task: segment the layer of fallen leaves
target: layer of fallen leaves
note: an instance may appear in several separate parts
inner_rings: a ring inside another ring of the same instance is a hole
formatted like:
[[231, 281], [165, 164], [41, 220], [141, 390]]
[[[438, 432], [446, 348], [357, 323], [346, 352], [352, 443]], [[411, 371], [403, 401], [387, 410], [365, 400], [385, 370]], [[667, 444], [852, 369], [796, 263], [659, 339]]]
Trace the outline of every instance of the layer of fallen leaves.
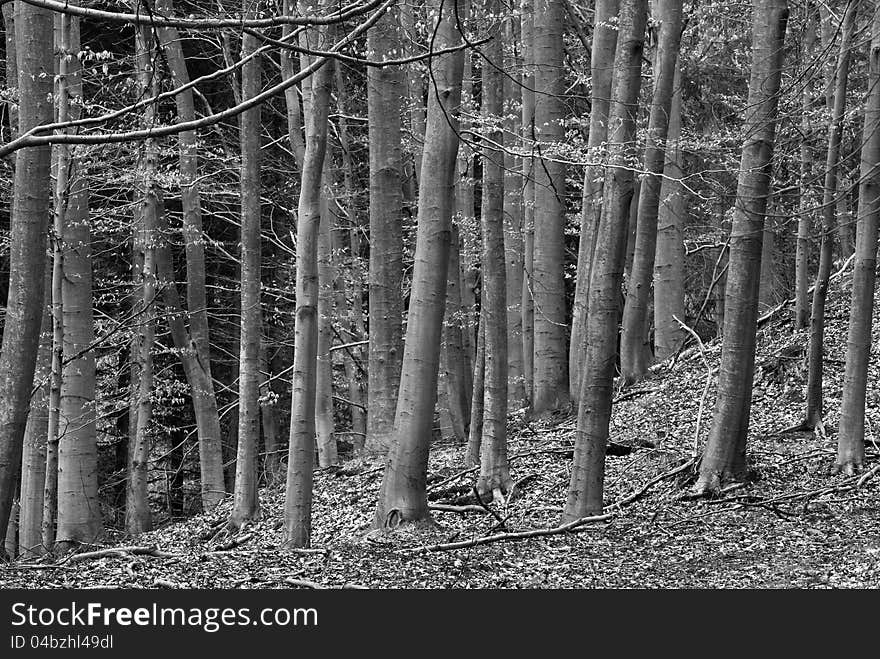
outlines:
[[[567, 490], [576, 423], [570, 415], [531, 422], [512, 416], [510, 432], [511, 473], [517, 488], [504, 504], [490, 503], [488, 513], [472, 498], [476, 472], [463, 470], [464, 447], [441, 442], [432, 449], [429, 471], [430, 503], [459, 507], [459, 511], [434, 510], [435, 524], [406, 525], [389, 532], [370, 531], [382, 470], [381, 462], [359, 459], [316, 473], [311, 552], [281, 552], [282, 485], [261, 490], [262, 518], [229, 538], [221, 529], [231, 506], [227, 500], [218, 511], [114, 544], [152, 548], [144, 554], [121, 550], [110, 556], [21, 563], [2, 568], [0, 579], [5, 587], [153, 587], [176, 588], [376, 587], [397, 588], [577, 587], [880, 587], [880, 508], [877, 504], [880, 475], [832, 476], [845, 356], [850, 280], [844, 277], [831, 287], [826, 329], [825, 426], [821, 433], [785, 432], [802, 421], [807, 331], [792, 332], [789, 309], [783, 309], [760, 332], [749, 442], [750, 478], [714, 499], [688, 500], [692, 468], [661, 481], [607, 522], [585, 526], [579, 532], [444, 551], [419, 551], [422, 546], [558, 525]], [[633, 451], [607, 459], [605, 497], [609, 507], [693, 456], [703, 445], [710, 426], [721, 345], [716, 340], [661, 367], [631, 390], [619, 392], [611, 427], [611, 440]], [[880, 374], [876, 363], [870, 366], [868, 401], [868, 468], [880, 459], [872, 431], [880, 421]], [[708, 371], [710, 382], [698, 437], [695, 432]], [[880, 318], [875, 318], [874, 345], [880, 340]]]

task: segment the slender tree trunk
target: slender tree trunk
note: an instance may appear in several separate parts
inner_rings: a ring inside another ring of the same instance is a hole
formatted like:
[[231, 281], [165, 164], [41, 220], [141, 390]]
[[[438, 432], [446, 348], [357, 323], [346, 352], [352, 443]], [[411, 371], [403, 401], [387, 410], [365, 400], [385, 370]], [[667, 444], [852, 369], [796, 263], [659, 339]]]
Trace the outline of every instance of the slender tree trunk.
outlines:
[[[261, 284], [261, 111], [259, 105], [242, 113], [240, 123], [241, 163], [240, 192], [241, 206], [241, 303], [238, 422], [238, 442], [233, 506], [228, 524], [230, 530], [239, 529], [244, 523], [259, 518], [261, 513], [258, 489], [258, 454], [261, 414], [259, 402], [260, 372], [260, 346], [262, 337]], [[257, 96], [261, 88], [261, 62], [259, 56], [247, 61], [242, 69], [241, 93], [244, 100]], [[242, 56], [246, 57], [257, 49], [259, 42], [255, 36], [245, 33], [242, 38]], [[243, 0], [242, 11], [245, 16], [257, 16], [257, 6], [247, 0]]]
[[[368, 127], [370, 151], [370, 196], [369, 330], [367, 449], [377, 453], [387, 453], [393, 432], [402, 358], [402, 317], [403, 313], [402, 288], [403, 266], [401, 113], [404, 79], [401, 66], [368, 67], [367, 76]], [[398, 57], [402, 42], [398, 33], [397, 10], [390, 9], [368, 32], [368, 48], [376, 59]]]
[[323, 187], [320, 203], [321, 214], [317, 248], [317, 262], [319, 286], [318, 307], [318, 334], [316, 368], [316, 389], [315, 420], [319, 467], [324, 468], [336, 465], [338, 461], [333, 410], [333, 369], [331, 348], [332, 338], [333, 290], [334, 280], [331, 237], [335, 227], [335, 216], [330, 207], [333, 190], [329, 149], [324, 160]]
[[[579, 401], [580, 387], [586, 355], [585, 329], [588, 315], [589, 291], [598, 226], [601, 214], [601, 205], [605, 172], [603, 167], [588, 164], [585, 168], [583, 187], [579, 245], [569, 357], [569, 392], [574, 403]], [[591, 80], [592, 88], [590, 121], [588, 139], [588, 157], [591, 163], [605, 162], [606, 154], [605, 142], [608, 136], [608, 117], [612, 86], [613, 67], [618, 32], [616, 22], [619, 11], [619, 0], [597, 0], [595, 5], [594, 30], [591, 53]]]
[[[63, 345], [62, 294], [62, 268], [63, 258], [62, 241], [63, 227], [61, 215], [57, 211], [62, 207], [56, 206], [53, 219], [53, 239], [51, 268], [47, 280], [51, 288], [46, 294], [50, 302], [52, 340], [50, 363], [50, 374], [48, 390], [48, 417], [46, 448], [46, 467], [43, 502], [42, 537], [44, 546], [47, 552], [53, 550], [55, 541], [58, 506], [58, 454], [61, 399]], [[54, 165], [57, 173], [57, 156]], [[58, 182], [56, 173], [56, 192]]]
[[[51, 147], [43, 145], [17, 151], [14, 178], [9, 249], [10, 276], [0, 360], [0, 534], [5, 535], [14, 497], [37, 354], [44, 296], [44, 277], [46, 238], [49, 213], [49, 192]], [[50, 123], [53, 119], [52, 94], [53, 64], [53, 20], [51, 11], [22, 3], [14, 24], [19, 73], [19, 129], [22, 134], [37, 125]]]
[[[101, 534], [103, 525], [98, 494], [98, 458], [96, 420], [96, 363], [91, 347], [95, 340], [94, 332], [88, 180], [82, 149], [61, 144], [58, 164], [59, 187], [56, 201], [62, 224], [63, 250], [61, 285], [63, 332], [63, 364], [60, 406], [58, 457], [58, 515], [57, 542], [92, 543]], [[79, 19], [62, 15], [60, 49], [60, 105], [70, 107], [65, 113], [70, 120], [79, 120], [82, 101]], [[66, 190], [59, 186], [66, 183]]]
[[[534, 387], [534, 318], [533, 281], [535, 204], [535, 158], [532, 155], [523, 158], [522, 164], [523, 182], [523, 283], [521, 299], [523, 366], [525, 394], [529, 402], [533, 401]], [[535, 153], [535, 100], [534, 49], [534, 0], [520, 0], [520, 28], [523, 51], [523, 69], [521, 98], [522, 138], [530, 154]]]
[[578, 411], [577, 436], [567, 502], [563, 514], [564, 522], [602, 511], [605, 452], [609, 427], [621, 300], [620, 289], [623, 273], [629, 203], [633, 196], [633, 173], [628, 167], [634, 156], [635, 128], [647, 14], [647, 0], [621, 0], [618, 38], [614, 66], [614, 80], [608, 123], [608, 158], [609, 166], [604, 185], [604, 197], [594, 256], [586, 332], [587, 350]]
[[[454, 190], [455, 209], [454, 220], [460, 240], [458, 244], [461, 286], [461, 318], [463, 330], [463, 344], [469, 361], [474, 360], [477, 340], [479, 310], [477, 304], [480, 281], [480, 226], [475, 207], [475, 172], [476, 154], [474, 148], [466, 142], [458, 151]], [[474, 97], [473, 72], [471, 52], [467, 52], [464, 59], [462, 83], [462, 117], [460, 130], [466, 132], [471, 130], [472, 123], [468, 116], [476, 112], [476, 102]]]
[[478, 333], [473, 379], [474, 384], [471, 405], [471, 418], [468, 437], [468, 445], [465, 460], [465, 466], [469, 468], [480, 465], [483, 430], [485, 393], [485, 365], [486, 361], [485, 344], [485, 324], [481, 315], [478, 324]]
[[676, 65], [682, 28], [682, 0], [659, 0], [660, 35], [655, 60], [655, 79], [648, 126], [644, 168], [648, 174], [642, 178], [637, 199], [633, 199], [638, 215], [633, 263], [623, 313], [620, 354], [622, 379], [630, 385], [643, 377], [651, 364], [652, 356], [648, 326], [651, 289], [657, 240], [659, 206], [668, 130]]
[[453, 223], [451, 233], [447, 279], [446, 304], [444, 319], [443, 346], [443, 355], [447, 401], [455, 439], [462, 442], [466, 441], [471, 418], [472, 374], [470, 358], [466, 350], [466, 342], [465, 312], [462, 306], [461, 289], [459, 237], [458, 227]]
[[[356, 200], [358, 195], [347, 122], [344, 116], [348, 105], [341, 64], [337, 60], [336, 73], [337, 83], [336, 87], [339, 112], [339, 133], [344, 184], [345, 212], [348, 223], [348, 232], [338, 231], [334, 233], [334, 250], [339, 260], [337, 267], [337, 309], [344, 309], [350, 295], [351, 306], [347, 316], [347, 328], [353, 338], [360, 340], [367, 336], [363, 311], [362, 271], [360, 251], [362, 225], [357, 210]], [[366, 397], [361, 376], [364, 350], [353, 347], [345, 361], [349, 400], [355, 403], [351, 408], [353, 447], [356, 454], [364, 451], [367, 425], [366, 408]], [[342, 266], [346, 234], [348, 238], [350, 265], [347, 278]]]
[[502, 503], [512, 484], [507, 457], [508, 353], [507, 335], [506, 274], [504, 234], [504, 156], [501, 150], [491, 145], [502, 143], [501, 119], [504, 105], [502, 64], [503, 44], [503, 25], [499, 17], [501, 6], [500, 0], [484, 0], [483, 9], [487, 18], [492, 21], [488, 35], [492, 39], [484, 48], [485, 63], [482, 68], [482, 114], [489, 141], [482, 151], [483, 176], [481, 221], [483, 240], [482, 264], [483, 280], [481, 303], [485, 332], [485, 382], [483, 434], [481, 452], [481, 466], [477, 489], [482, 499], [489, 496]]
[[824, 318], [828, 287], [832, 264], [832, 248], [835, 229], [835, 200], [838, 190], [838, 173], [840, 148], [843, 127], [851, 44], [859, 0], [853, 0], [848, 3], [842, 20], [840, 46], [838, 55], [828, 145], [826, 156], [819, 266], [814, 286], [811, 309], [808, 367], [808, 377], [806, 391], [806, 415], [802, 427], [806, 429], [813, 429], [823, 422], [823, 394], [822, 390], [824, 346]]
[[503, 142], [505, 146], [504, 163], [504, 231], [506, 295], [506, 314], [508, 357], [508, 406], [515, 411], [528, 406], [525, 387], [522, 316], [522, 291], [524, 278], [523, 187], [521, 159], [513, 154], [521, 149], [521, 113], [514, 112], [519, 99], [521, 58], [517, 57], [513, 45], [517, 43], [520, 32], [518, 18], [514, 15], [505, 18], [504, 37], [506, 42], [504, 68], [507, 74], [503, 76], [503, 91], [505, 102]]
[[865, 103], [864, 134], [867, 138], [861, 148], [861, 174], [852, 297], [837, 456], [835, 471], [849, 475], [861, 469], [865, 458], [864, 440], [865, 428], [865, 401], [872, 337], [871, 338], [877, 255], [878, 223], [880, 216], [880, 105], [880, 12], [875, 11], [872, 22], [872, 37], [869, 60], [868, 94]]
[[563, 100], [565, 91], [563, 46], [564, 8], [562, 3], [555, 0], [534, 0], [534, 17], [535, 109], [534, 124], [540, 153], [534, 169], [535, 193], [534, 247], [532, 269], [532, 291], [534, 303], [534, 390], [531, 410], [536, 414], [563, 409], [569, 404], [565, 290], [563, 274], [564, 258], [563, 246], [566, 192], [565, 166], [556, 159], [558, 146], [565, 138], [564, 122], [565, 106]]
[[[463, 59], [461, 50], [431, 58], [428, 62], [431, 72], [424, 151], [422, 163], [414, 270], [393, 443], [388, 455], [375, 518], [376, 527], [393, 526], [402, 521], [429, 519], [426, 491], [427, 463], [437, 385], [441, 333], [444, 312], [452, 210], [449, 204], [458, 145], [457, 116], [460, 102]], [[467, 2], [452, 3], [447, 1], [431, 7], [431, 23], [438, 20], [434, 45], [440, 49], [460, 43], [458, 35], [468, 14]]]
[[[135, 535], [153, 529], [149, 502], [149, 457], [151, 452], [153, 367], [152, 352], [155, 335], [155, 308], [157, 289], [157, 264], [155, 247], [158, 236], [159, 219], [162, 213], [160, 193], [156, 180], [158, 149], [154, 139], [145, 141], [140, 169], [137, 193], [139, 197], [135, 220], [135, 277], [139, 323], [132, 344], [133, 369], [131, 382], [133, 391], [128, 451], [125, 528], [128, 533]], [[140, 95], [151, 95], [158, 90], [157, 72], [155, 68], [153, 32], [148, 28], [138, 27], [135, 36], [138, 87]], [[58, 541], [62, 541], [60, 514], [64, 492], [61, 483], [62, 461], [59, 443], [59, 520]], [[144, 126], [152, 126], [156, 120], [155, 106], [150, 105], [145, 108], [142, 121]]]
[[[199, 442], [201, 500], [204, 511], [210, 511], [221, 501], [225, 494], [220, 423], [211, 367], [210, 340], [206, 287], [205, 246], [199, 178], [198, 138], [196, 131], [183, 131], [178, 135], [184, 241], [186, 253], [188, 329], [187, 345], [176, 348], [192, 355], [189, 368], [185, 368], [191, 392]], [[158, 33], [173, 83], [178, 86], [188, 83], [190, 78], [177, 28], [162, 28]], [[178, 121], [184, 122], [196, 119], [193, 92], [189, 89], [175, 96]], [[167, 15], [173, 15], [173, 0], [157, 0], [157, 9]]]
[[[809, 318], [808, 286], [810, 238], [813, 217], [809, 210], [810, 202], [807, 186], [812, 175], [811, 136], [812, 129], [809, 119], [809, 113], [812, 102], [811, 85], [804, 85], [801, 100], [800, 186], [795, 264], [795, 297], [794, 330], [806, 328]], [[813, 53], [816, 35], [815, 12], [808, 6], [802, 53], [805, 68]]]
[[745, 470], [745, 453], [751, 403], [756, 341], [759, 277], [764, 222], [770, 187], [779, 91], [784, 52], [783, 45], [788, 15], [786, 0], [757, 0], [753, 12], [752, 65], [744, 131], [746, 137], [743, 145], [730, 243], [730, 253], [725, 298], [724, 336], [716, 404], [708, 440], [704, 450], [695, 493], [716, 492], [727, 480], [743, 478]]
[[272, 375], [278, 372], [274, 367], [276, 360], [270, 359], [268, 354], [269, 350], [266, 339], [261, 344], [261, 380], [260, 403], [264, 444], [264, 453], [262, 466], [266, 482], [271, 485], [277, 481], [281, 473], [280, 453], [281, 449], [281, 428], [280, 415], [278, 403], [280, 399], [279, 394], [273, 389], [269, 380]]
[[679, 179], [683, 176], [681, 148], [679, 144], [681, 128], [681, 100], [680, 69], [677, 65], [667, 138], [666, 163], [660, 193], [660, 204], [658, 216], [656, 255], [654, 265], [654, 297], [655, 357], [658, 361], [670, 357], [680, 349], [687, 335], [677, 320], [685, 321], [684, 285], [684, 254], [683, 233], [686, 204], [683, 187]]
[[[286, 546], [295, 548], [308, 547], [310, 542], [312, 493], [315, 444], [315, 413], [318, 336], [318, 304], [319, 288], [317, 255], [321, 216], [320, 210], [321, 182], [327, 139], [327, 128], [333, 67], [325, 64], [312, 75], [305, 109], [305, 155], [303, 163], [298, 213], [297, 239], [296, 304], [291, 419], [284, 524], [284, 541]], [[313, 30], [306, 34], [304, 41], [314, 46], [326, 32], [317, 33]]]

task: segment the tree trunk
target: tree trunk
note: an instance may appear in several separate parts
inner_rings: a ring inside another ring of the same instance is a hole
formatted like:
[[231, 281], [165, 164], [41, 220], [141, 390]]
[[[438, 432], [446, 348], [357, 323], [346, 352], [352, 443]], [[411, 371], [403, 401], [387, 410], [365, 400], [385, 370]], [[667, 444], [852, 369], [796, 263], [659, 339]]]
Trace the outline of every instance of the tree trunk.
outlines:
[[[296, 300], [291, 419], [283, 536], [286, 546], [296, 548], [309, 547], [311, 533], [311, 514], [315, 436], [315, 413], [318, 334], [318, 301], [319, 291], [317, 253], [321, 218], [321, 180], [326, 149], [329, 106], [332, 83], [332, 67], [326, 63], [311, 76], [305, 111], [305, 153], [301, 178], [296, 245], [297, 260], [296, 277]], [[314, 29], [306, 33], [304, 41], [313, 46], [320, 41]], [[301, 12], [307, 7], [301, 3]], [[328, 34], [322, 29], [319, 34]]]
[[880, 12], [875, 12], [872, 21], [872, 39], [869, 57], [869, 70], [868, 93], [865, 103], [864, 134], [867, 138], [861, 149], [861, 173], [852, 296], [837, 455], [835, 471], [849, 475], [861, 469], [865, 458], [864, 440], [865, 428], [865, 401], [870, 353], [877, 253], [878, 221], [880, 214], [880, 93]]
[[[52, 344], [52, 317], [50, 312], [51, 304], [44, 302], [41, 332], [34, 379], [36, 390], [32, 399], [24, 436], [21, 477], [18, 546], [18, 555], [24, 558], [33, 558], [43, 554], [48, 550], [42, 543], [42, 528], [46, 466], [46, 457], [49, 411], [48, 406], [48, 394], [51, 376]], [[46, 281], [51, 282], [51, 269], [46, 267]], [[47, 299], [51, 294], [51, 283], [44, 289]]]
[[478, 321], [478, 334], [476, 348], [476, 354], [474, 362], [473, 387], [471, 406], [471, 418], [468, 437], [468, 445], [465, 458], [465, 466], [469, 468], [481, 465], [480, 461], [483, 431], [485, 392], [485, 365], [486, 361], [485, 344], [485, 324], [481, 315]]
[[281, 444], [281, 428], [279, 404], [280, 396], [273, 388], [269, 378], [280, 371], [274, 368], [277, 359], [270, 359], [267, 342], [265, 338], [261, 345], [261, 380], [260, 403], [264, 445], [264, 452], [262, 467], [267, 485], [276, 483], [281, 473], [281, 462], [280, 458]]
[[[184, 243], [186, 252], [188, 330], [186, 346], [175, 346], [180, 350], [182, 361], [184, 351], [192, 355], [189, 368], [185, 368], [191, 393], [199, 443], [201, 501], [204, 512], [210, 512], [223, 498], [225, 493], [220, 423], [211, 367], [210, 340], [206, 289], [205, 246], [199, 178], [198, 138], [195, 131], [184, 131], [178, 134]], [[179, 86], [189, 82], [190, 78], [177, 28], [164, 28], [157, 31], [174, 85]], [[175, 96], [178, 121], [185, 122], [196, 119], [193, 92], [188, 89]], [[157, 0], [157, 9], [167, 15], [173, 15], [173, 0]]]
[[827, 151], [826, 155], [819, 267], [814, 286], [811, 309], [808, 367], [808, 377], [806, 391], [806, 415], [802, 427], [806, 429], [813, 429], [823, 422], [823, 394], [822, 389], [824, 345], [824, 317], [828, 287], [832, 264], [832, 248], [835, 229], [835, 199], [838, 189], [838, 179], [837, 175], [846, 101], [847, 81], [851, 54], [850, 49], [859, 0], [852, 0], [847, 6], [841, 25], [841, 37], [838, 55]]
[[[368, 67], [367, 77], [370, 184], [369, 206], [370, 224], [369, 303], [368, 408], [366, 448], [372, 452], [384, 454], [389, 448], [394, 425], [402, 357], [403, 274], [402, 193], [401, 108], [404, 80], [401, 66]], [[395, 9], [390, 9], [368, 32], [368, 47], [375, 59], [398, 57], [402, 42], [399, 36]]]
[[638, 197], [631, 202], [636, 204], [638, 216], [633, 264], [627, 287], [627, 296], [623, 312], [620, 355], [622, 380], [630, 385], [644, 376], [653, 360], [648, 330], [649, 306], [657, 240], [659, 204], [670, 114], [676, 65], [682, 28], [682, 0], [660, 0], [660, 32], [655, 62], [654, 90], [650, 109], [644, 165], [647, 174], [641, 180]]
[[[508, 406], [513, 410], [519, 410], [529, 405], [525, 389], [522, 316], [522, 290], [524, 278], [523, 201], [522, 160], [514, 155], [521, 147], [521, 114], [508, 111], [504, 113], [504, 131], [503, 140], [505, 148], [504, 161], [504, 232], [506, 296], [506, 315], [508, 355]], [[509, 16], [505, 19], [504, 36], [508, 46], [505, 50], [504, 70], [510, 73], [503, 75], [503, 92], [506, 103], [516, 103], [521, 83], [520, 70], [521, 60], [509, 45], [517, 43], [520, 31], [517, 16]]]
[[[9, 243], [10, 275], [0, 359], [0, 532], [4, 537], [12, 506], [21, 459], [22, 447], [38, 348], [44, 296], [44, 270], [48, 216], [51, 149], [48, 144], [19, 150], [16, 155]], [[52, 94], [53, 64], [53, 19], [51, 11], [22, 3], [18, 9], [15, 25], [17, 60], [19, 71], [19, 132], [23, 133], [37, 125], [50, 123], [53, 119]]]
[[[429, 517], [426, 492], [427, 463], [437, 385], [441, 331], [444, 313], [452, 210], [449, 203], [458, 145], [457, 118], [460, 103], [463, 55], [461, 50], [434, 57], [427, 62], [432, 74], [428, 100], [427, 121], [420, 187], [414, 271], [393, 442], [387, 458], [375, 519], [376, 527], [394, 526], [397, 522], [421, 520]], [[458, 33], [464, 28], [459, 22], [467, 19], [467, 3], [439, 2], [439, 11], [432, 6], [433, 19], [438, 21], [434, 44], [438, 50], [460, 43]]]
[[[355, 340], [362, 340], [367, 336], [363, 311], [362, 270], [360, 252], [360, 235], [363, 229], [357, 210], [356, 201], [358, 194], [351, 151], [348, 127], [345, 117], [347, 102], [341, 64], [337, 60], [336, 71], [337, 83], [336, 87], [339, 112], [339, 133], [344, 183], [345, 213], [348, 223], [347, 231], [334, 232], [334, 251], [337, 256], [337, 309], [344, 309], [349, 295], [351, 299], [350, 309], [346, 315], [347, 329]], [[367, 421], [366, 414], [366, 399], [361, 374], [366, 375], [363, 371], [363, 351], [360, 347], [347, 350], [345, 364], [349, 400], [355, 404], [351, 406], [352, 432], [352, 443], [355, 454], [361, 453], [365, 447]], [[350, 265], [347, 276], [341, 265], [345, 248], [345, 236], [347, 236]]]
[[598, 230], [590, 288], [589, 311], [586, 327], [587, 352], [579, 403], [576, 442], [567, 502], [563, 514], [564, 522], [602, 511], [605, 452], [609, 427], [621, 300], [620, 289], [623, 273], [629, 203], [633, 196], [633, 172], [628, 167], [635, 154], [635, 127], [647, 14], [647, 0], [621, 0], [618, 39], [614, 67], [614, 80], [608, 123], [608, 155], [609, 169], [606, 175], [601, 217]]
[[[95, 338], [94, 331], [88, 181], [82, 147], [74, 148], [61, 144], [58, 162], [59, 186], [56, 202], [62, 225], [63, 253], [61, 273], [61, 290], [63, 329], [63, 361], [58, 442], [58, 513], [57, 542], [92, 543], [101, 535], [103, 524], [98, 494], [98, 456], [96, 428], [96, 363], [92, 347]], [[62, 15], [60, 47], [59, 105], [70, 120], [79, 120], [82, 95], [79, 19]]]
[[[240, 187], [241, 211], [241, 303], [238, 410], [238, 441], [233, 506], [228, 523], [229, 530], [237, 530], [245, 523], [259, 518], [261, 513], [258, 491], [258, 453], [261, 414], [259, 402], [260, 370], [260, 347], [262, 336], [261, 283], [261, 109], [259, 105], [242, 113], [240, 121], [241, 165]], [[261, 88], [261, 61], [258, 55], [246, 62], [242, 68], [241, 95], [244, 100], [257, 96]], [[245, 33], [242, 38], [242, 56], [246, 57], [254, 52], [260, 44], [256, 36]], [[245, 16], [256, 16], [257, 6], [247, 0], [243, 0], [242, 11]]]
[[743, 478], [745, 470], [745, 452], [750, 413], [756, 342], [758, 294], [763, 228], [770, 187], [785, 30], [788, 16], [787, 0], [758, 0], [753, 11], [752, 65], [744, 131], [746, 138], [743, 146], [735, 207], [730, 238], [730, 251], [725, 298], [724, 336], [716, 404], [708, 440], [703, 454], [695, 493], [716, 492], [727, 480]]
[[[460, 238], [458, 245], [461, 271], [461, 319], [465, 352], [470, 362], [475, 358], [479, 313], [477, 304], [480, 281], [480, 261], [481, 243], [479, 218], [476, 217], [475, 199], [475, 176], [476, 153], [470, 143], [464, 143], [459, 150], [457, 158], [457, 174], [454, 187], [455, 213], [453, 223], [457, 225], [457, 232]], [[477, 106], [474, 96], [472, 54], [466, 51], [464, 59], [462, 85], [462, 117], [460, 130], [466, 132], [471, 130], [472, 124], [469, 115], [475, 114]]]
[[[588, 315], [589, 291], [597, 233], [601, 212], [602, 190], [606, 171], [601, 166], [588, 164], [585, 168], [583, 187], [579, 245], [569, 357], [569, 393], [575, 403], [579, 402], [580, 388], [586, 353], [585, 329]], [[591, 163], [604, 163], [606, 150], [605, 144], [608, 134], [608, 117], [612, 86], [613, 67], [618, 32], [615, 22], [619, 12], [619, 0], [597, 0], [595, 5], [594, 30], [591, 53], [591, 82], [592, 88], [590, 121], [588, 139], [588, 158]]]
[[465, 312], [462, 306], [461, 289], [459, 235], [458, 228], [453, 222], [451, 230], [445, 313], [444, 317], [443, 348], [442, 360], [445, 370], [446, 397], [452, 424], [453, 435], [457, 441], [465, 442], [471, 419], [472, 374], [470, 357], [466, 351], [466, 342]]
[[485, 378], [483, 434], [481, 452], [481, 467], [477, 488], [481, 498], [491, 497], [502, 504], [512, 485], [507, 456], [508, 355], [507, 332], [507, 303], [506, 266], [504, 236], [504, 153], [492, 144], [502, 144], [501, 120], [504, 106], [502, 64], [503, 42], [502, 22], [498, 17], [501, 10], [500, 0], [484, 0], [483, 9], [486, 17], [493, 21], [487, 34], [492, 40], [483, 48], [484, 64], [482, 68], [482, 114], [488, 139], [482, 151], [482, 167], [483, 171], [481, 223], [483, 240], [482, 262], [483, 282], [481, 298], [482, 315], [485, 326]]
[[[808, 287], [810, 237], [812, 226], [812, 214], [809, 210], [810, 202], [807, 186], [812, 175], [811, 134], [812, 130], [809, 118], [809, 113], [812, 102], [811, 85], [804, 85], [801, 98], [800, 151], [800, 182], [795, 267], [795, 296], [794, 329], [798, 330], [807, 327], [809, 316]], [[806, 70], [813, 52], [816, 36], [815, 12], [808, 6], [802, 53], [803, 67]]]
[[535, 194], [534, 247], [532, 269], [532, 292], [534, 303], [534, 393], [532, 399], [532, 412], [537, 415], [551, 411], [563, 409], [569, 404], [566, 338], [566, 317], [563, 240], [564, 236], [566, 191], [565, 166], [556, 159], [558, 146], [564, 141], [565, 92], [563, 47], [564, 17], [563, 3], [555, 0], [534, 0], [534, 34], [535, 106], [534, 125], [540, 154], [534, 170]]
[[316, 365], [316, 389], [315, 420], [319, 467], [324, 468], [336, 465], [338, 460], [334, 420], [333, 395], [333, 369], [331, 348], [332, 338], [333, 293], [334, 279], [331, 237], [335, 227], [335, 215], [330, 206], [333, 193], [332, 171], [330, 165], [331, 156], [328, 149], [324, 160], [323, 189], [320, 202], [320, 223], [317, 248], [317, 260], [319, 291], [318, 302], [318, 335]]
[[681, 348], [687, 335], [677, 320], [685, 321], [684, 286], [684, 258], [683, 230], [686, 207], [683, 184], [679, 181], [683, 174], [681, 148], [679, 144], [681, 128], [681, 100], [680, 69], [677, 65], [667, 138], [666, 162], [660, 193], [660, 204], [658, 216], [656, 255], [654, 265], [654, 296], [655, 358], [659, 361], [672, 356]]
[[[531, 155], [522, 159], [523, 187], [523, 281], [521, 303], [521, 316], [524, 384], [525, 394], [530, 404], [533, 399], [534, 387], [534, 323], [533, 274], [535, 208], [535, 158]], [[534, 21], [533, 0], [520, 0], [520, 29], [523, 52], [523, 69], [521, 99], [522, 135], [523, 143], [531, 154], [535, 154]]]

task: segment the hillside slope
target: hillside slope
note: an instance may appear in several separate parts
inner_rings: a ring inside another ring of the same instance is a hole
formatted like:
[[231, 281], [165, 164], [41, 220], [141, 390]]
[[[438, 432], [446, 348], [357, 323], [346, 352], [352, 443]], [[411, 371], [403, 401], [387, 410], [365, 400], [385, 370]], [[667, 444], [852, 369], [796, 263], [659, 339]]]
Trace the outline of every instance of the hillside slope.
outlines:
[[[316, 473], [313, 548], [309, 553], [278, 552], [284, 487], [262, 490], [263, 519], [234, 538], [205, 539], [228, 512], [228, 501], [218, 514], [197, 517], [145, 535], [136, 541], [120, 537], [118, 545], [156, 546], [156, 556], [128, 553], [50, 566], [16, 565], [0, 568], [0, 581], [6, 587], [268, 587], [360, 585], [378, 587], [880, 587], [880, 477], [831, 477], [845, 354], [850, 279], [843, 276], [832, 284], [827, 312], [825, 390], [827, 436], [780, 432], [802, 420], [807, 332], [792, 333], [787, 310], [782, 310], [760, 332], [749, 444], [751, 482], [714, 500], [690, 501], [685, 498], [691, 469], [660, 480], [608, 522], [581, 527], [578, 532], [443, 551], [418, 551], [420, 546], [556, 525], [567, 493], [575, 421], [571, 417], [527, 424], [520, 419], [511, 420], [512, 475], [517, 484], [514, 499], [493, 514], [463, 505], [474, 481], [474, 473], [461, 473], [464, 447], [438, 444], [431, 452], [430, 477], [432, 502], [458, 507], [457, 511], [435, 510], [436, 526], [406, 527], [387, 533], [369, 532], [382, 469], [380, 462], [350, 461], [339, 470]], [[608, 457], [605, 494], [609, 505], [633, 494], [692, 457], [701, 402], [703, 411], [698, 443], [701, 449], [711, 420], [716, 378], [714, 374], [703, 402], [707, 371], [700, 350], [693, 350], [671, 367], [663, 366], [633, 390], [621, 392], [612, 420], [612, 440], [634, 448], [628, 455]], [[876, 359], [871, 364], [868, 400], [868, 467], [873, 468], [880, 456], [872, 428], [880, 427], [880, 389]], [[720, 341], [707, 344], [704, 354], [713, 373], [720, 358]], [[880, 341], [880, 309], [875, 307], [874, 342]]]

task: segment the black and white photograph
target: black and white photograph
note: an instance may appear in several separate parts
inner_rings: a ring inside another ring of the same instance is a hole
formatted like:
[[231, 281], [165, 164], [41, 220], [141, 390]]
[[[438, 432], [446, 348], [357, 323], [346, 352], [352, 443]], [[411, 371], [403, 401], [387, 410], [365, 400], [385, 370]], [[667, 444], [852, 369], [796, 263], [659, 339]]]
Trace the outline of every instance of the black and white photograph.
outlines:
[[[133, 628], [191, 628], [220, 642], [231, 627], [246, 627], [250, 639], [340, 633], [334, 601], [371, 621], [427, 605], [432, 619], [462, 605], [489, 615], [498, 604], [489, 591], [532, 591], [546, 614], [576, 602], [560, 591], [875, 589], [880, 586], [880, 301], [875, 299], [880, 198], [880, 2], [873, 0], [0, 0], [0, 588], [5, 650], [127, 650], [138, 637]], [[381, 599], [355, 591], [454, 591]], [[518, 621], [499, 610], [496, 625]]]

